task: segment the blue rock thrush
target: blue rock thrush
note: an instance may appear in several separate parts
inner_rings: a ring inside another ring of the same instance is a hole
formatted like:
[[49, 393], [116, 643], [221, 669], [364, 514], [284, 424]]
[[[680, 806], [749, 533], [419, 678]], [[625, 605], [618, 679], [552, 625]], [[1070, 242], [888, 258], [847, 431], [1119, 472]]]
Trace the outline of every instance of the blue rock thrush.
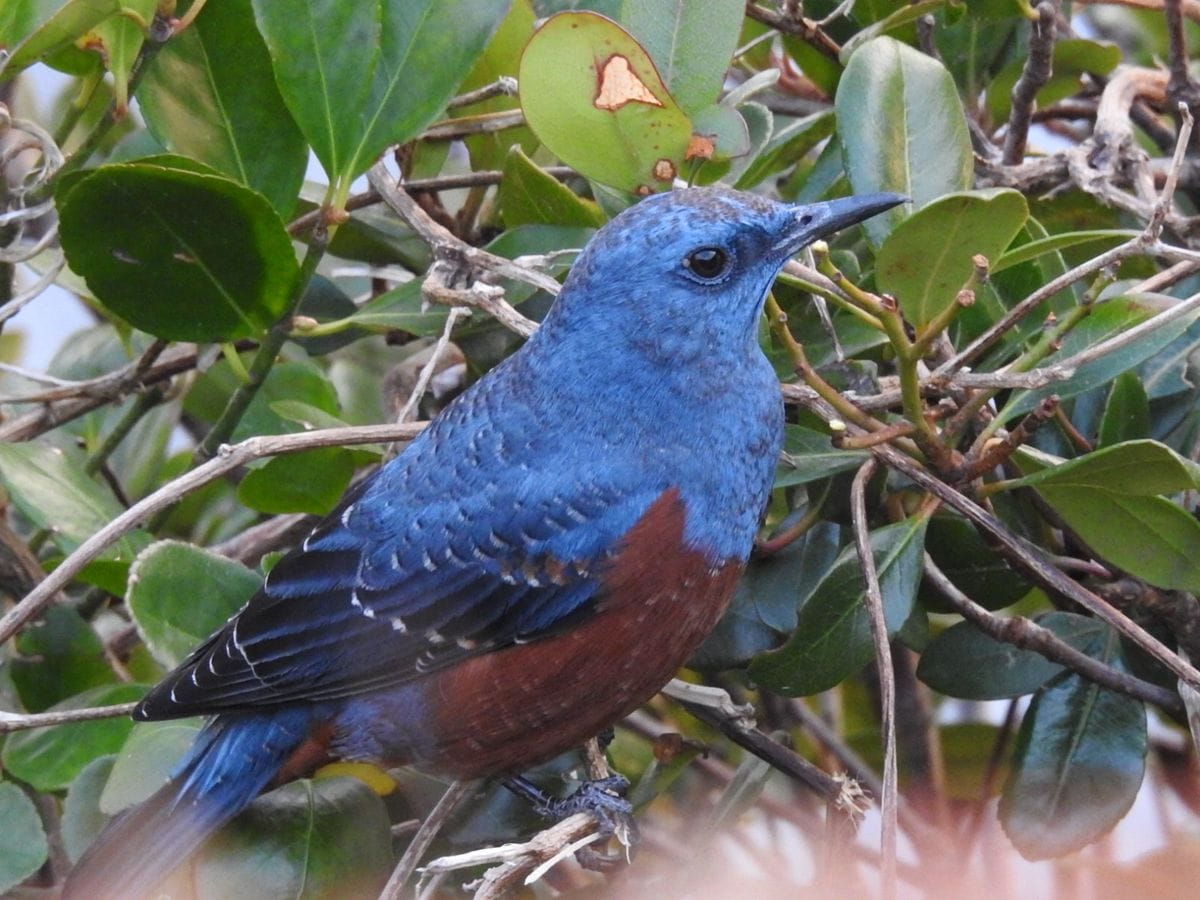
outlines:
[[351, 489], [336, 510], [272, 570], [259, 594], [142, 700], [133, 717], [141, 721], [200, 715], [212, 717], [165, 787], [112, 823], [68, 878], [68, 897], [133, 897], [152, 887], [263, 790], [337, 759], [412, 765], [460, 777], [511, 776], [585, 742], [645, 702], [668, 681], [719, 620], [746, 561], [768, 498], [781, 442], [783, 413], [777, 380], [757, 341], [764, 296], [787, 258], [812, 241], [905, 201], [886, 193], [796, 207], [725, 189], [699, 188], [652, 196], [614, 218], [585, 247], [540, 329], [522, 348], [454, 401], [403, 453]]

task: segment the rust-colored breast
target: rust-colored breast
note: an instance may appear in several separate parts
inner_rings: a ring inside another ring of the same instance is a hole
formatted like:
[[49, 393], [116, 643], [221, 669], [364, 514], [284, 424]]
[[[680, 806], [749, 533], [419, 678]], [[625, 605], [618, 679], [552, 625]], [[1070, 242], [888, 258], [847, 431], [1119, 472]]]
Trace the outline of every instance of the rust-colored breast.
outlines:
[[432, 714], [433, 751], [424, 762], [429, 768], [462, 777], [476, 777], [522, 770], [579, 745], [643, 704], [676, 673], [723, 614], [743, 565], [739, 562], [715, 564], [683, 546], [684, 504], [674, 488], [661, 496], [631, 531], [603, 575], [603, 589], [597, 613], [567, 633], [474, 658], [428, 679], [425, 699]]

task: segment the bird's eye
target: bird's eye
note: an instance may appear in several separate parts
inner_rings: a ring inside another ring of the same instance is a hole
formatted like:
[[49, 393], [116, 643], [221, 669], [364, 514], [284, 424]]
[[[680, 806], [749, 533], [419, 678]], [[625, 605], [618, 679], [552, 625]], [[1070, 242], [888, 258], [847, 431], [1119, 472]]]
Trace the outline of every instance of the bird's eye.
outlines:
[[684, 265], [695, 275], [704, 280], [712, 280], [718, 278], [726, 272], [729, 264], [729, 258], [726, 252], [718, 248], [706, 247], [694, 251], [685, 258]]

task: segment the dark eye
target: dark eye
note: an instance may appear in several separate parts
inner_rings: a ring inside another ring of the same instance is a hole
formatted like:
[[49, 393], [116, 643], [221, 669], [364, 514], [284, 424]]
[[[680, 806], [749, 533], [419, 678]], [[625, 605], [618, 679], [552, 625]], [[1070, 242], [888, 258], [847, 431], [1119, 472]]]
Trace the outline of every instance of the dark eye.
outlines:
[[695, 250], [685, 258], [684, 264], [690, 271], [701, 279], [710, 280], [718, 278], [726, 272], [729, 264], [729, 258], [726, 252], [718, 248], [709, 247]]

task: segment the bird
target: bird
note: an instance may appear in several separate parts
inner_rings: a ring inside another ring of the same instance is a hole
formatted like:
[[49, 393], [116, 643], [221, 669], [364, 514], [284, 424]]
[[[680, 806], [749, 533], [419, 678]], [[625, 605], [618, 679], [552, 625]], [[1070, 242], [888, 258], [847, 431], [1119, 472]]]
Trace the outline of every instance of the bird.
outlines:
[[747, 560], [766, 508], [782, 443], [784, 415], [777, 375], [760, 347], [758, 332], [766, 297], [782, 265], [805, 245], [905, 202], [900, 194], [880, 193], [799, 205], [716, 186], [679, 189], [646, 197], [612, 219], [583, 248], [539, 328], [523, 346], [457, 397], [400, 454], [349, 489], [337, 507], [270, 570], [259, 593], [145, 696], [132, 714], [138, 722], [204, 715], [208, 721], [163, 788], [110, 823], [68, 875], [64, 897], [135, 898], [151, 889], [260, 793], [335, 760], [407, 765], [459, 778], [510, 777], [583, 744], [646, 702], [678, 671], [720, 618]]

